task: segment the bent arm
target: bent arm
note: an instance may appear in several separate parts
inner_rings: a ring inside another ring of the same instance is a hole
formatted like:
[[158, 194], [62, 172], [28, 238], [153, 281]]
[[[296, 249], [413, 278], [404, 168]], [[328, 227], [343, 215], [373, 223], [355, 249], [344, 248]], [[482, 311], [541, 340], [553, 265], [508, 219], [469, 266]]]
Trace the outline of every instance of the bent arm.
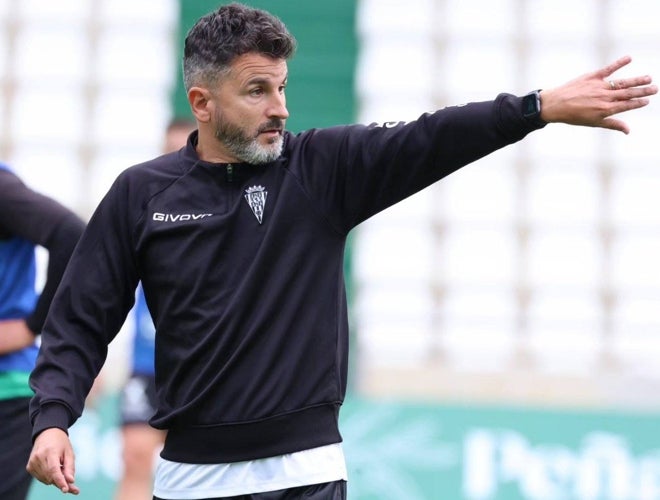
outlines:
[[88, 394], [107, 356], [108, 345], [118, 333], [133, 303], [138, 280], [132, 247], [132, 228], [127, 216], [131, 195], [122, 189], [121, 183], [115, 183], [95, 212], [75, 249], [55, 295], [42, 332], [42, 342], [35, 368], [30, 375], [30, 385], [35, 393], [30, 405], [30, 416], [33, 426], [33, 438], [46, 428], [55, 427], [66, 430], [80, 417]]
[[31, 345], [34, 341], [34, 334], [28, 326], [25, 320], [21, 319], [11, 319], [9, 320], [0, 320], [0, 355], [2, 355], [22, 349]]
[[33, 311], [25, 318], [14, 318], [0, 322], [0, 355], [29, 346], [34, 340], [34, 335], [39, 334], [56, 290], [72, 252], [84, 229], [84, 222], [72, 211], [48, 196], [38, 193], [27, 186], [13, 173], [4, 169], [0, 169], [0, 239], [21, 238], [34, 244], [42, 246], [48, 250], [48, 265], [46, 282]]

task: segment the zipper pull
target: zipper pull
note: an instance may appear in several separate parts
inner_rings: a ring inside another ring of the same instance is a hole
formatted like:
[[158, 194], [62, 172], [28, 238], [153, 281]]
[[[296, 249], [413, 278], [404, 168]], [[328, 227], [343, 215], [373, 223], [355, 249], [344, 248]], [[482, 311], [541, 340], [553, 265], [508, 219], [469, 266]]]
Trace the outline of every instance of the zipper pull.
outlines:
[[226, 167], [226, 178], [227, 182], [233, 182], [233, 180], [234, 168], [232, 164], [228, 164]]

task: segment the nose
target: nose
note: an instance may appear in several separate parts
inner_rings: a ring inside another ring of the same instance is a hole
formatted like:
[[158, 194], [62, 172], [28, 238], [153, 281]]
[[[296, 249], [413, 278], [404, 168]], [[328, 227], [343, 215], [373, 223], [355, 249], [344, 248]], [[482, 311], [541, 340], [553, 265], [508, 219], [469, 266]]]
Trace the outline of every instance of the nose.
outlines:
[[286, 100], [284, 92], [276, 92], [272, 98], [270, 107], [268, 108], [268, 112], [269, 118], [278, 118], [284, 120], [289, 117], [289, 113], [286, 106]]

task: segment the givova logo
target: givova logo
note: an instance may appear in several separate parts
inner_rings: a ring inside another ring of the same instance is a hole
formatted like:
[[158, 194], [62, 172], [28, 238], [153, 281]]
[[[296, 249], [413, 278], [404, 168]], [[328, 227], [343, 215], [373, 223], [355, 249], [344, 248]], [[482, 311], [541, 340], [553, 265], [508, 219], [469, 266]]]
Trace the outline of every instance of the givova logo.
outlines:
[[155, 212], [151, 218], [155, 221], [160, 221], [171, 222], [184, 221], [197, 220], [212, 216], [214, 214], [207, 213], [193, 214], [187, 213], [181, 214], [177, 214], [163, 213]]

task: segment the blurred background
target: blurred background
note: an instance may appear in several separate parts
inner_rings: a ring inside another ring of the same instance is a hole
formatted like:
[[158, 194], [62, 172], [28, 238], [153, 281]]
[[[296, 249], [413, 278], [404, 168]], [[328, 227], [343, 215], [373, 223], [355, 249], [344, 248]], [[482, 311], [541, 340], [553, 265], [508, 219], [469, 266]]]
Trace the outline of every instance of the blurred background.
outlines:
[[[658, 143], [659, 103], [625, 115], [632, 134], [553, 125], [468, 167], [359, 226], [350, 239], [346, 265], [352, 314], [352, 350], [349, 394], [342, 416], [351, 500], [465, 499], [470, 500], [642, 500], [660, 499], [660, 265], [660, 147]], [[554, 86], [629, 53], [634, 62], [615, 76], [660, 75], [660, 1], [651, 0], [335, 0], [331, 2], [245, 0], [280, 16], [298, 39], [299, 50], [289, 65], [289, 130], [347, 123], [410, 119], [443, 106]], [[11, 164], [29, 185], [58, 199], [87, 219], [120, 170], [160, 154], [165, 127], [172, 117], [190, 117], [179, 71], [183, 36], [197, 18], [225, 2], [202, 0], [0, 0], [0, 160]], [[130, 331], [126, 326], [111, 346], [100, 393], [91, 400], [83, 418], [72, 428], [81, 498], [110, 499], [120, 468], [116, 392], [126, 376]], [[57, 490], [34, 485], [30, 500], [60, 498]]]

